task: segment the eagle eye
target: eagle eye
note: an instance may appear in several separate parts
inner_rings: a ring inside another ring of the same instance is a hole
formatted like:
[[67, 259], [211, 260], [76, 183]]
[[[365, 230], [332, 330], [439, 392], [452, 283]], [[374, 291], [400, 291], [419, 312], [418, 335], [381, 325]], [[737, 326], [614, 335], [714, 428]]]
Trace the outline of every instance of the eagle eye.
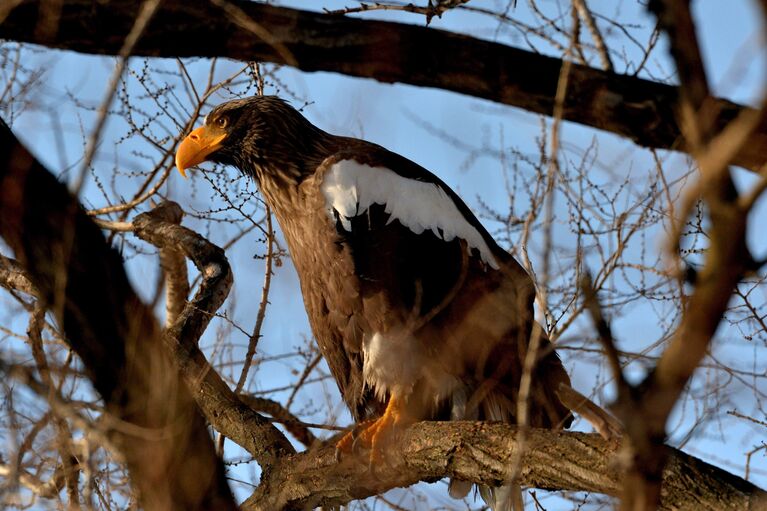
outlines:
[[221, 116], [216, 119], [215, 119], [214, 123], [218, 128], [223, 129], [227, 127], [228, 123], [228, 118], [225, 116]]

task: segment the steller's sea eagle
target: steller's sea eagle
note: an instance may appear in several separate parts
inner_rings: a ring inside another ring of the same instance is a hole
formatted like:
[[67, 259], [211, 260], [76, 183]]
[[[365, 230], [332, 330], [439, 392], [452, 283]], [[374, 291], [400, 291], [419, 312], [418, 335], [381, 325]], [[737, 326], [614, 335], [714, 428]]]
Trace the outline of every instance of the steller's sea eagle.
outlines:
[[[444, 182], [421, 166], [378, 145], [362, 140], [328, 134], [310, 123], [299, 112], [277, 97], [254, 97], [226, 102], [209, 112], [203, 125], [190, 133], [179, 146], [175, 163], [181, 172], [206, 160], [232, 165], [255, 179], [283, 232], [298, 274], [310, 325], [344, 399], [359, 427], [337, 444], [342, 453], [356, 443], [371, 448], [371, 464], [382, 460], [384, 439], [397, 428], [417, 420], [479, 419], [515, 422], [517, 395], [524, 359], [533, 324], [534, 286], [530, 276], [507, 251], [501, 249], [465, 204]], [[549, 342], [544, 339], [534, 373], [529, 405], [530, 426], [556, 428], [570, 425], [570, 411], [557, 400], [555, 391], [561, 383], [569, 385], [569, 377]], [[495, 509], [505, 508], [508, 497], [481, 489]], [[471, 486], [464, 482], [452, 482], [450, 495], [462, 497]]]

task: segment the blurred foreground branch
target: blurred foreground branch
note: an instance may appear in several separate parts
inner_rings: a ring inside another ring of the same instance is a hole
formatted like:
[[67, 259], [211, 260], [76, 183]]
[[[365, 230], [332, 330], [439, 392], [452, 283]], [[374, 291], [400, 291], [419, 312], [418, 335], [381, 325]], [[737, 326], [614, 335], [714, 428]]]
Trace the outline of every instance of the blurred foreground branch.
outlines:
[[138, 298], [128, 282], [119, 254], [108, 246], [100, 230], [87, 216], [75, 198], [22, 146], [4, 123], [0, 123], [0, 235], [11, 248], [38, 293], [42, 304], [54, 314], [71, 347], [79, 355], [94, 386], [105, 401], [107, 413], [119, 420], [122, 426], [114, 430], [112, 442], [122, 453], [143, 507], [150, 510], [236, 509], [224, 475], [223, 466], [216, 456], [204, 422], [161, 342], [161, 330], [152, 313]]

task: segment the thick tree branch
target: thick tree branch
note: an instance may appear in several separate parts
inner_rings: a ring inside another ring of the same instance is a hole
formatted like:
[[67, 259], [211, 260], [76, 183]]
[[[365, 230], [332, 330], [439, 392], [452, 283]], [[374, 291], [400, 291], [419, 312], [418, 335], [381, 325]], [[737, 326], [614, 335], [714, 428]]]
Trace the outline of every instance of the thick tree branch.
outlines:
[[[246, 61], [255, 60], [287, 64], [306, 71], [331, 71], [358, 77], [444, 89], [518, 107], [538, 114], [552, 115], [562, 60], [470, 37], [419, 26], [351, 18], [270, 6], [244, 0], [217, 1], [239, 15], [233, 18], [211, 3], [165, 0], [133, 51], [135, 55], [170, 57], [227, 57]], [[569, 92], [563, 111], [563, 119], [619, 134], [644, 147], [686, 150], [675, 115], [679, 91], [677, 87], [573, 64], [569, 79]], [[42, 21], [38, 14], [42, 0], [23, 0], [0, 26], [0, 37], [88, 53], [116, 55], [133, 24], [137, 6], [133, 0], [112, 0], [95, 3], [89, 0], [63, 0], [58, 31], [53, 34], [34, 31]], [[767, 123], [763, 122], [733, 158], [734, 164], [757, 171], [767, 160]], [[719, 130], [746, 108], [725, 100], [711, 99], [712, 127]]]
[[[517, 442], [517, 430], [506, 423], [453, 422], [420, 422], [404, 432], [401, 440], [389, 449], [388, 465], [377, 469], [374, 475], [367, 468], [367, 457], [345, 458], [337, 464], [333, 444], [286, 458], [278, 468], [265, 476], [257, 490], [243, 505], [243, 510], [303, 509], [343, 503], [377, 494], [395, 487], [409, 486], [419, 481], [436, 481], [446, 476], [495, 486], [510, 478]], [[617, 443], [604, 441], [598, 434], [569, 433], [532, 429], [527, 432], [525, 454], [519, 474], [520, 485], [538, 488], [596, 492], [615, 495], [620, 491], [619, 472], [612, 466]], [[662, 509], [727, 511], [767, 509], [767, 493], [739, 478], [675, 449], [667, 448], [671, 460], [663, 472]]]
[[108, 412], [132, 427], [115, 429], [113, 442], [122, 452], [144, 508], [150, 510], [235, 509], [234, 503], [225, 479], [223, 466], [217, 458], [203, 420], [162, 345], [160, 329], [151, 313], [132, 290], [117, 252], [108, 246], [99, 228], [89, 219], [76, 200], [17, 140], [5, 124], [0, 122], [0, 234], [14, 251], [45, 306], [52, 311], [72, 347], [79, 355], [94, 386], [103, 398]]

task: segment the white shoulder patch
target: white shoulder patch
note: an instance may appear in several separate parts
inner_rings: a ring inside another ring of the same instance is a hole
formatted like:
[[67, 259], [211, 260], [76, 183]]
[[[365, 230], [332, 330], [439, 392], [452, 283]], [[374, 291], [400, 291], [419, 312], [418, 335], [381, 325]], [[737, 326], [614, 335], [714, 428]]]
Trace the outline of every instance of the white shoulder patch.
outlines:
[[347, 230], [351, 230], [350, 218], [363, 214], [372, 204], [385, 205], [385, 212], [390, 215], [389, 222], [397, 219], [401, 224], [417, 234], [429, 229], [440, 239], [450, 241], [456, 237], [465, 240], [470, 247], [478, 250], [482, 261], [498, 270], [498, 264], [483, 237], [465, 218], [449, 195], [437, 184], [405, 178], [387, 168], [364, 165], [352, 160], [342, 160], [331, 166], [325, 175], [321, 186], [331, 218], [335, 219], [334, 210], [339, 214], [342, 225]]

